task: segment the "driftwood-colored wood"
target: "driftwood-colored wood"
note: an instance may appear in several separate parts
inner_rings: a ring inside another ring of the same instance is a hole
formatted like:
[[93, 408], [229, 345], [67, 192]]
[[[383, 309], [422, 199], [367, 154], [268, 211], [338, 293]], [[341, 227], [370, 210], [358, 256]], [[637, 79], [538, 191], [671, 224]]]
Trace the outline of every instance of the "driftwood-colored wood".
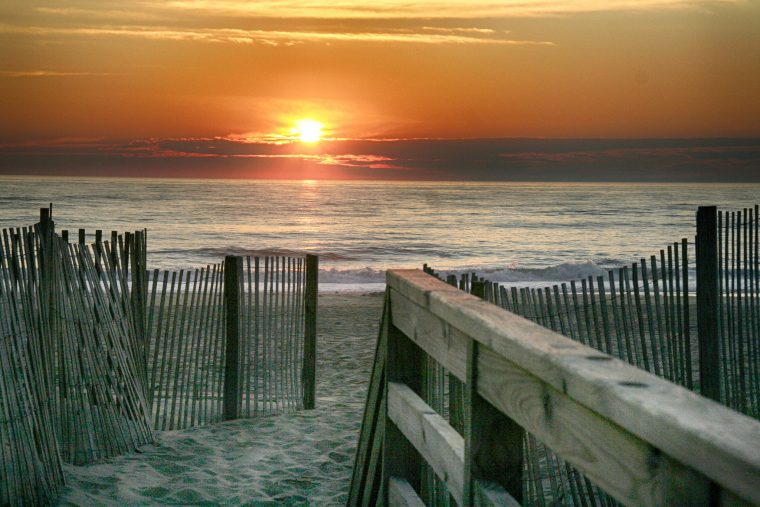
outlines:
[[388, 506], [409, 507], [425, 507], [424, 503], [406, 480], [396, 477], [392, 477], [389, 479], [388, 490]]
[[480, 345], [470, 338], [467, 349], [467, 379], [465, 387], [465, 411], [463, 491], [461, 505], [476, 505], [479, 494], [477, 483], [490, 484], [488, 491], [504, 490], [500, 495], [510, 497], [518, 504], [523, 501], [523, 473], [524, 467], [523, 442], [525, 435], [523, 428], [483, 398], [478, 392], [479, 386], [478, 364]]
[[387, 290], [385, 299], [373, 364], [357, 448], [354, 460], [352, 477], [347, 505], [353, 507], [364, 504], [374, 505], [377, 500], [371, 484], [380, 482], [381, 478], [370, 472], [371, 469], [378, 470], [377, 464], [372, 462], [373, 457], [379, 461], [379, 452], [384, 434], [382, 425], [386, 415], [380, 406], [384, 407], [385, 371], [387, 346], [386, 341], [390, 316], [389, 295]]
[[[523, 501], [523, 473], [524, 467], [523, 442], [526, 433], [520, 426], [484, 399], [478, 392], [478, 360], [480, 345], [474, 340], [468, 338], [466, 349], [466, 380], [464, 386], [464, 453], [462, 495], [459, 505], [474, 506], [482, 492], [504, 490], [499, 496], [512, 498], [517, 504]], [[482, 491], [477, 488], [477, 484], [488, 484], [492, 487]]]
[[[446, 421], [406, 384], [390, 381], [387, 386], [388, 417], [423, 459], [428, 462], [436, 474], [446, 485], [458, 504], [462, 505], [464, 477], [464, 439]], [[396, 455], [396, 450], [390, 448], [391, 443], [386, 432], [385, 451]], [[407, 477], [400, 473], [390, 473], [390, 477], [396, 476]], [[406, 464], [401, 468], [398, 463], [393, 467], [399, 469], [408, 468]]]
[[[422, 388], [422, 371], [424, 360], [422, 349], [408, 339], [394, 324], [392, 305], [388, 317], [388, 324], [385, 329], [386, 357], [384, 392], [386, 407], [382, 455], [383, 488], [381, 494], [383, 501], [387, 504], [388, 494], [387, 487], [389, 478], [395, 476], [405, 479], [418, 492], [421, 487], [421, 474], [423, 461], [418, 451], [392, 419], [389, 394], [389, 382], [404, 384], [419, 396]], [[424, 275], [431, 280], [435, 278]]]

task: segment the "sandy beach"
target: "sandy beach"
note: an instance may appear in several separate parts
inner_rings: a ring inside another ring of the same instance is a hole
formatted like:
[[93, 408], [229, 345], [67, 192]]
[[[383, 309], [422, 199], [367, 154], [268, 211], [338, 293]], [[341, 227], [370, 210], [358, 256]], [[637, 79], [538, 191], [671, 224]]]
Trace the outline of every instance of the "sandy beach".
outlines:
[[355, 449], [359, 431], [383, 301], [383, 293], [320, 293], [318, 331], [317, 410], [269, 416], [180, 431], [156, 432], [156, 444], [144, 446], [138, 452], [122, 456], [103, 464], [81, 467], [65, 466], [67, 485], [57, 505], [151, 505], [160, 504], [189, 505], [343, 505], [346, 501]]

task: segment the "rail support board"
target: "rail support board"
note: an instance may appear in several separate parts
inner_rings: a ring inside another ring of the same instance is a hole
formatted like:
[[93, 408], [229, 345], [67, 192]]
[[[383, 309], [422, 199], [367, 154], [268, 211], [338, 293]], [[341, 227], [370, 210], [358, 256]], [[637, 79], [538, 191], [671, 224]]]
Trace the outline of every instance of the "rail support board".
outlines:
[[240, 321], [241, 294], [240, 287], [243, 258], [238, 256], [226, 256], [224, 267], [224, 301], [226, 312], [225, 355], [224, 388], [223, 415], [224, 420], [230, 420], [239, 418], [241, 401], [239, 385], [239, 379], [241, 359], [240, 354], [240, 340], [241, 336]]
[[696, 256], [697, 278], [697, 302], [700, 375], [700, 390], [702, 395], [714, 400], [720, 401], [720, 361], [718, 349], [719, 341], [719, 325], [718, 321], [720, 298], [719, 290], [718, 261], [717, 208], [713, 206], [698, 208], [697, 217]]
[[[464, 386], [464, 426], [465, 448], [463, 505], [468, 506], [478, 505], [479, 485], [489, 485], [512, 505], [518, 505], [522, 502], [524, 457], [523, 442], [525, 431], [516, 423], [480, 396], [477, 391], [477, 366], [479, 344], [471, 338], [467, 342], [466, 382]], [[486, 284], [482, 282], [472, 282], [472, 294], [481, 299], [486, 299]]]
[[[383, 489], [381, 494], [386, 505], [388, 501], [388, 487], [389, 481], [393, 476], [405, 480], [415, 491], [420, 491], [423, 460], [419, 453], [393, 421], [388, 413], [389, 409], [386, 406], [384, 443], [382, 452], [383, 460]], [[385, 337], [386, 349], [386, 376], [384, 390], [384, 397], [388, 401], [388, 382], [395, 382], [404, 384], [417, 394], [421, 392], [422, 385], [423, 351], [394, 326], [390, 308], [388, 308], [386, 317], [388, 320], [384, 330], [387, 333]]]

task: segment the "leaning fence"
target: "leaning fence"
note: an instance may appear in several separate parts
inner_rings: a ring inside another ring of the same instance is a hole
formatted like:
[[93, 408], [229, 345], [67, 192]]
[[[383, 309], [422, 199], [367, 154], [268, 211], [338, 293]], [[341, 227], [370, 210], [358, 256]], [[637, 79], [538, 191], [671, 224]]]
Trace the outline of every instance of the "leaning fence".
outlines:
[[[0, 259], [3, 336], [2, 401], [3, 423], [0, 427], [0, 439], [4, 451], [0, 495], [3, 504], [50, 501], [63, 481], [60, 462], [83, 464], [112, 457], [152, 441], [152, 431], [146, 415], [146, 404], [138, 372], [137, 339], [131, 313], [129, 289], [118, 265], [126, 257], [106, 242], [97, 247], [68, 243], [52, 233], [52, 221], [44, 220], [34, 227], [2, 231]], [[45, 474], [29, 473], [30, 467]]]
[[[760, 237], [759, 206], [736, 212], [725, 212], [712, 207], [703, 207], [698, 210], [696, 239], [692, 244], [685, 238], [636, 263], [608, 271], [607, 276], [600, 276], [543, 287], [508, 288], [473, 274], [465, 274], [459, 279], [449, 274], [447, 282], [564, 335], [709, 397], [750, 416], [760, 418]], [[437, 276], [434, 270], [425, 266], [427, 272]]]
[[56, 235], [50, 207], [41, 209], [40, 223], [30, 227], [3, 230], [0, 245], [0, 505], [51, 502], [64, 482], [62, 463], [87, 464], [118, 456], [153, 440], [153, 430], [179, 429], [232, 419], [314, 407], [316, 337], [317, 257], [226, 257], [223, 263], [196, 270], [148, 272], [146, 231], [112, 235], [109, 242], [96, 230], [94, 244], [86, 244], [86, 231], [80, 228], [78, 242], [69, 243], [68, 230]]
[[[740, 411], [760, 418], [760, 210], [757, 206], [739, 211], [718, 211], [716, 233], [707, 250], [717, 256], [718, 268], [717, 284], [712, 276], [706, 283], [712, 283], [712, 292], [720, 294], [717, 302], [705, 296], [705, 326], [720, 339], [705, 344], [705, 349], [713, 343], [718, 346], [715, 352], [711, 347], [703, 361], [709, 361], [719, 367], [705, 372], [713, 374], [710, 382], [720, 390], [714, 394], [725, 404]], [[707, 223], [709, 232], [713, 230], [711, 224]]]

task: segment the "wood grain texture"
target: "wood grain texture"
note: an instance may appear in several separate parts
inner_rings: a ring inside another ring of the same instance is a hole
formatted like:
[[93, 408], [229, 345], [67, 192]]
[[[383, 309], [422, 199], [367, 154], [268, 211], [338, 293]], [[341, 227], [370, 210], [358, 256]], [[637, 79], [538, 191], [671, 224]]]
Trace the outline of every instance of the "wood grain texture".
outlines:
[[463, 493], [464, 439], [440, 415], [431, 408], [407, 385], [395, 382], [388, 382], [388, 413], [390, 419], [434, 470], [437, 476], [446, 484], [449, 492], [461, 506]]

